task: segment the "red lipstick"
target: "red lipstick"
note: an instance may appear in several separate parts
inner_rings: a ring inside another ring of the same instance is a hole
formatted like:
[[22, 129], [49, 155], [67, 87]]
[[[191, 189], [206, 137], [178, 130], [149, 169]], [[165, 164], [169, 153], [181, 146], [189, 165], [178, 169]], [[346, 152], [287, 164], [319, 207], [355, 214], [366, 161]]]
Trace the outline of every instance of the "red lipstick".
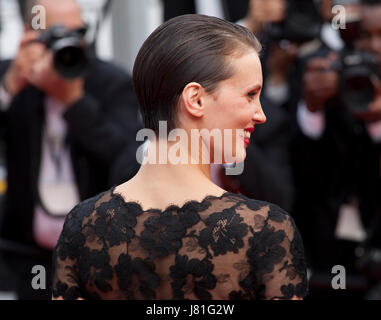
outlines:
[[[246, 137], [244, 137], [245, 148], [246, 146], [247, 148], [250, 144], [250, 139], [249, 139]], [[254, 127], [252, 127], [244, 129], [245, 132], [249, 132], [251, 135], [254, 131]]]

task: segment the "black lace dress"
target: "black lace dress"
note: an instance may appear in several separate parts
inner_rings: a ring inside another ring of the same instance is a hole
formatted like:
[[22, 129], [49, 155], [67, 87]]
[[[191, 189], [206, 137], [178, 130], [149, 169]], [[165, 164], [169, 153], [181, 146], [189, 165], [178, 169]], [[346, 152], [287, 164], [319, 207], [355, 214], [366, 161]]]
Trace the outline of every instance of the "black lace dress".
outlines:
[[307, 296], [306, 268], [302, 241], [292, 218], [277, 206], [228, 192], [219, 197], [209, 196], [201, 202], [191, 201], [180, 207], [171, 205], [164, 211], [152, 209], [144, 212], [138, 203], [127, 202], [112, 189], [78, 205], [68, 215], [53, 256], [53, 297], [68, 299], [176, 299], [218, 299], [287, 299]]

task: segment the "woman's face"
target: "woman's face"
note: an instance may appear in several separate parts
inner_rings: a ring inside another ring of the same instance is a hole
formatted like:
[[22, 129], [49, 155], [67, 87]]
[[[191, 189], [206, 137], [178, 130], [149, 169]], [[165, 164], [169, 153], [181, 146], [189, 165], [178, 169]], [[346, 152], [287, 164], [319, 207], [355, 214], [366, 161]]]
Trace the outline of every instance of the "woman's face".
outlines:
[[[231, 67], [233, 68], [233, 76], [226, 80], [220, 82], [216, 90], [212, 93], [208, 94], [204, 100], [205, 110], [202, 126], [210, 131], [214, 129], [222, 130], [223, 136], [223, 140], [222, 144], [211, 140], [210, 147], [211, 161], [215, 163], [219, 161], [214, 157], [219, 151], [222, 156], [222, 163], [240, 162], [244, 160], [246, 156], [246, 149], [249, 144], [251, 134], [253, 133], [255, 125], [266, 123], [266, 117], [262, 109], [260, 101], [260, 95], [263, 83], [261, 63], [258, 54], [254, 50], [250, 50], [240, 56], [230, 58]], [[230, 131], [233, 135], [230, 137], [225, 133]]]

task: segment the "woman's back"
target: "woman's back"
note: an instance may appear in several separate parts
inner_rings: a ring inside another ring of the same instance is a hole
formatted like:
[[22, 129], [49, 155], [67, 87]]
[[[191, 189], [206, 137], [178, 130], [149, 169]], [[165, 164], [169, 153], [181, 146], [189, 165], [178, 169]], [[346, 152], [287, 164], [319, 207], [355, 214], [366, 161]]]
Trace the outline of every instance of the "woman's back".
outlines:
[[220, 197], [210, 196], [200, 202], [190, 201], [181, 207], [170, 206], [164, 210], [143, 210], [139, 203], [125, 202], [123, 197], [112, 189], [77, 206], [68, 216], [54, 255], [53, 296], [68, 299], [154, 299], [262, 299], [304, 297], [307, 291], [307, 282], [302, 241], [291, 217], [277, 206], [227, 192]]

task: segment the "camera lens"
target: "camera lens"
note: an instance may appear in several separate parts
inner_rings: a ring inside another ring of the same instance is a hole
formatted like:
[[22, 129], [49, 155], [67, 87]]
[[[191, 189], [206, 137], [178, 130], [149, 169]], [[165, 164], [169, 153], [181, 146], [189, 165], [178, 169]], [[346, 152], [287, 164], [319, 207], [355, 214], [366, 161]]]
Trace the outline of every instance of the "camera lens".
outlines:
[[48, 49], [52, 50], [54, 58], [54, 66], [57, 72], [64, 78], [75, 78], [83, 75], [87, 68], [89, 62], [88, 51], [86, 48], [86, 44], [83, 38], [86, 31], [84, 28], [76, 30], [70, 30], [63, 26], [59, 25], [55, 25], [45, 32], [42, 33], [38, 41], [45, 44]]
[[78, 47], [74, 46], [68, 46], [59, 50], [55, 53], [54, 60], [55, 66], [58, 72], [63, 76], [67, 78], [74, 78], [80, 76], [84, 71], [87, 65], [87, 60], [86, 55], [83, 48]]
[[342, 57], [343, 68], [341, 73], [342, 99], [344, 103], [350, 111], [355, 113], [368, 110], [369, 104], [375, 99], [375, 89], [373, 84], [371, 78], [376, 75], [377, 65], [372, 55], [368, 53], [354, 50], [348, 50]]

